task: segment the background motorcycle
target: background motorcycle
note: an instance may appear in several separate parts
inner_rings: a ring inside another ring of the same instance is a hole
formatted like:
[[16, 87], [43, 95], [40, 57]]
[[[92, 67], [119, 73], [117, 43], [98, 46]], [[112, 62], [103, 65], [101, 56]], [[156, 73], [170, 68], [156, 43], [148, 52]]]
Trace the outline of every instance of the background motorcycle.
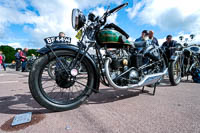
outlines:
[[[182, 77], [187, 76], [187, 80], [188, 80], [188, 76], [192, 74], [193, 67], [194, 68], [200, 67], [200, 47], [199, 45], [191, 44], [189, 45], [187, 40], [189, 39], [186, 39], [186, 40], [183, 45], [184, 45], [182, 59], [182, 74], [181, 72]], [[192, 41], [194, 37], [194, 35], [190, 35], [191, 39]], [[184, 39], [183, 38], [181, 35], [180, 40]]]
[[169, 78], [171, 85], [175, 86], [179, 84], [181, 80], [181, 67], [182, 57], [181, 59], [182, 52], [182, 48], [181, 44], [178, 43], [174, 46], [176, 47], [171, 47], [169, 48], [170, 54], [170, 58], [168, 60], [168, 72]]
[[182, 46], [181, 44], [176, 42], [177, 41], [172, 41], [170, 42], [169, 42], [168, 46], [162, 45], [161, 48], [165, 54], [167, 58], [168, 70], [169, 79], [171, 84], [172, 85], [174, 86], [179, 84], [181, 80], [181, 68], [180, 66], [181, 62]]
[[[167, 71], [166, 64], [166, 58], [161, 49], [146, 42], [132, 43], [128, 40], [128, 34], [114, 24], [106, 24], [107, 17], [113, 13], [128, 5], [128, 3], [125, 3], [111, 10], [107, 10], [102, 17], [97, 17], [91, 13], [88, 16], [88, 21], [79, 9], [74, 9], [72, 12], [72, 26], [78, 33], [76, 37], [81, 40], [77, 44], [77, 46], [71, 44], [65, 45], [60, 44], [56, 45], [52, 45], [53, 40], [57, 39], [62, 42], [66, 41], [66, 38], [46, 38], [47, 45], [39, 50], [41, 57], [35, 61], [29, 76], [29, 87], [32, 95], [37, 102], [48, 109], [55, 111], [60, 111], [75, 108], [85, 101], [93, 92], [99, 92], [99, 85], [101, 81], [105, 85], [118, 89], [133, 89], [152, 84], [158, 82]], [[55, 80], [52, 79], [45, 68], [51, 61], [55, 61]], [[95, 61], [87, 51], [92, 47], [96, 52]], [[142, 51], [138, 51], [138, 48], [142, 48]], [[80, 71], [82, 66], [83, 72]], [[104, 54], [101, 53], [103, 49]]]
[[27, 59], [26, 70], [29, 71], [31, 70], [35, 60], [37, 60], [30, 57]]

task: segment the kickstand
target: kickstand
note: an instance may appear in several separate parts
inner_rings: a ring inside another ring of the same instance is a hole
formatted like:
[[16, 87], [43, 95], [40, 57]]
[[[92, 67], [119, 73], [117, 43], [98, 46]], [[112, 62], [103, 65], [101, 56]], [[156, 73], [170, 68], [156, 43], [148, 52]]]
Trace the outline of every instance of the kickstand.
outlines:
[[143, 86], [141, 92], [144, 93], [144, 90], [145, 86]]
[[155, 83], [154, 86], [153, 94], [152, 95], [154, 96], [156, 91], [157, 83]]
[[[157, 83], [155, 83], [154, 86], [153, 93], [147, 93], [154, 96], [156, 91]], [[144, 90], [145, 86], [143, 86], [141, 92], [144, 93]]]

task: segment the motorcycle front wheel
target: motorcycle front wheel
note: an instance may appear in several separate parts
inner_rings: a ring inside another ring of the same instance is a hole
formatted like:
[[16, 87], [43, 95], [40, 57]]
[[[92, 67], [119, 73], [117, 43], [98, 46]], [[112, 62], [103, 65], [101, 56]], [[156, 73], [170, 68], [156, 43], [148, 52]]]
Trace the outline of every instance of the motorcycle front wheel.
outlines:
[[[32, 95], [35, 100], [42, 106], [50, 110], [55, 111], [60, 111], [69, 110], [77, 107], [83, 103], [92, 93], [92, 88], [94, 84], [94, 71], [92, 66], [89, 62], [87, 58], [82, 58], [84, 59], [80, 62], [78, 58], [78, 60], [80, 63], [79, 65], [75, 65], [72, 69], [70, 66], [75, 59], [76, 52], [65, 50], [60, 50], [58, 51], [54, 51], [57, 56], [57, 57], [51, 52], [47, 54], [42, 56], [38, 59], [37, 59], [33, 65], [32, 69], [29, 76], [29, 87]], [[53, 78], [48, 74], [48, 69], [47, 69], [50, 62], [55, 62], [55, 79], [51, 79]], [[85, 72], [80, 74], [79, 69], [80, 65], [85, 67]]]
[[175, 86], [179, 84], [181, 80], [181, 68], [180, 59], [178, 59], [174, 61], [170, 61], [168, 71], [169, 75], [169, 79], [172, 86]]
[[54, 60], [55, 61], [51, 61], [48, 65], [48, 73], [51, 78], [55, 80], [55, 67], [56, 61]]

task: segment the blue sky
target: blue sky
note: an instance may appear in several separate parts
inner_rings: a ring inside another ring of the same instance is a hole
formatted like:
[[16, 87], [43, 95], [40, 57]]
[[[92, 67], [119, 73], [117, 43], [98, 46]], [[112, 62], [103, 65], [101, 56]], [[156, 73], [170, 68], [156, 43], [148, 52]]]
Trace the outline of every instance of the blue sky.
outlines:
[[0, 45], [10, 45], [14, 47], [20, 47], [39, 48], [44, 46], [43, 38], [48, 36], [52, 36], [57, 35], [59, 31], [64, 31], [66, 35], [72, 37], [75, 43], [76, 39], [74, 37], [76, 33], [71, 26], [71, 10], [74, 8], [80, 8], [86, 16], [91, 11], [99, 15], [110, 6], [110, 9], [115, 7], [120, 4], [127, 2], [130, 4], [121, 10], [111, 17], [109, 22], [114, 22], [128, 33], [132, 39], [137, 39], [140, 35], [142, 30], [146, 29], [148, 30], [152, 30], [155, 32], [155, 36], [162, 42], [167, 34], [172, 34], [176, 40], [179, 35], [190, 36], [188, 35], [192, 33], [196, 34], [198, 42], [200, 39], [199, 31], [200, 27], [200, 7], [198, 7], [198, 0], [192, 0], [188, 1], [180, 0], [133, 0], [97, 0], [52, 0], [51, 2], [47, 0], [33, 1], [35, 0], [4, 0], [0, 2]]

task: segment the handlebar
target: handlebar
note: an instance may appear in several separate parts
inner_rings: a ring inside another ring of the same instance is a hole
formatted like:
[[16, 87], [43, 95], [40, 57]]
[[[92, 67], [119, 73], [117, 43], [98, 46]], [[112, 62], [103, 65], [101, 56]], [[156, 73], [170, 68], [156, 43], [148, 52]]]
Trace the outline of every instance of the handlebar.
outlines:
[[128, 3], [125, 3], [121, 5], [115, 8], [114, 8], [107, 12], [107, 10], [101, 18], [100, 21], [101, 25], [104, 25], [106, 22], [108, 16], [110, 16], [110, 14], [111, 14], [118, 11], [124, 7], [128, 5]]
[[115, 8], [111, 9], [108, 13], [110, 14], [116, 12], [122, 8], [128, 5], [128, 3], [125, 3]]

